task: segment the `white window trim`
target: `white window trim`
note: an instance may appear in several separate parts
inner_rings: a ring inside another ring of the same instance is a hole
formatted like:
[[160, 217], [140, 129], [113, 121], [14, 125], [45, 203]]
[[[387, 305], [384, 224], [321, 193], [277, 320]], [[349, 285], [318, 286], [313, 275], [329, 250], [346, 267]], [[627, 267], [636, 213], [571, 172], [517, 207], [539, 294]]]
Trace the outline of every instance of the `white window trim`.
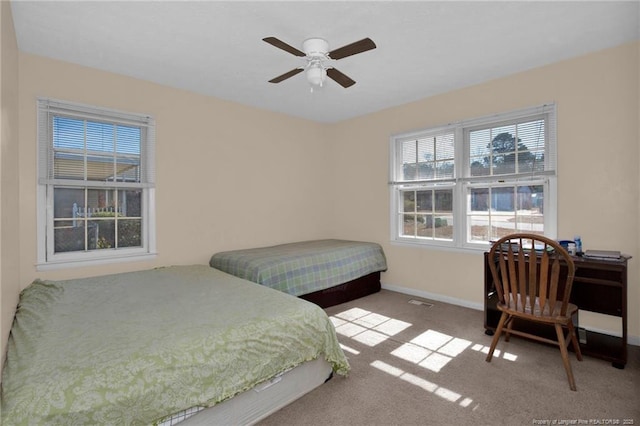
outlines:
[[[557, 124], [557, 111], [554, 102], [538, 106], [466, 120], [430, 128], [392, 135], [390, 139], [389, 177], [390, 195], [390, 242], [395, 245], [440, 250], [485, 252], [489, 247], [489, 242], [467, 242], [465, 237], [467, 224], [466, 217], [466, 190], [471, 179], [463, 177], [463, 168], [468, 168], [469, 152], [465, 149], [466, 137], [465, 132], [474, 128], [514, 121], [539, 115], [549, 115], [551, 119], [547, 121], [545, 136], [547, 140], [545, 152], [545, 162], [553, 161], [553, 170], [542, 176], [532, 177], [531, 181], [537, 181], [544, 185], [545, 194], [544, 235], [553, 239], [557, 238]], [[402, 225], [397, 211], [401, 204], [399, 187], [434, 187], [438, 183], [409, 181], [399, 182], [394, 174], [401, 165], [402, 160], [398, 155], [398, 145], [407, 140], [441, 134], [447, 131], [453, 131], [455, 135], [455, 151], [463, 154], [455, 156], [455, 164], [456, 178], [449, 180], [442, 180], [442, 186], [453, 183], [454, 187], [453, 206], [454, 227], [453, 232], [453, 241], [409, 238], [402, 237], [399, 232]], [[528, 183], [526, 177], [522, 177], [522, 183]], [[496, 181], [496, 177], [486, 179]]]
[[[70, 267], [92, 266], [123, 262], [149, 260], [157, 257], [156, 240], [155, 185], [151, 184], [142, 189], [143, 205], [142, 247], [112, 250], [100, 250], [85, 252], [73, 252], [53, 254], [53, 231], [49, 225], [53, 223], [53, 201], [46, 198], [52, 196], [52, 191], [47, 191], [47, 187], [54, 187], [52, 182], [43, 183], [38, 177], [37, 186], [37, 205], [36, 209], [37, 225], [37, 258], [36, 271], [64, 269]], [[50, 143], [41, 139], [46, 137], [42, 132], [41, 114], [47, 114], [42, 111], [41, 105], [48, 103], [69, 108], [77, 116], [81, 116], [85, 112], [95, 118], [96, 114], [119, 121], [130, 119], [139, 124], [142, 118], [148, 122], [148, 141], [145, 146], [146, 156], [145, 161], [149, 162], [150, 174], [155, 172], [155, 121], [148, 115], [129, 113], [111, 109], [46, 98], [38, 98], [36, 105], [36, 111], [38, 123], [37, 133], [38, 161], [36, 169], [39, 173], [42, 161], [46, 161], [46, 158], [42, 158], [41, 143]]]

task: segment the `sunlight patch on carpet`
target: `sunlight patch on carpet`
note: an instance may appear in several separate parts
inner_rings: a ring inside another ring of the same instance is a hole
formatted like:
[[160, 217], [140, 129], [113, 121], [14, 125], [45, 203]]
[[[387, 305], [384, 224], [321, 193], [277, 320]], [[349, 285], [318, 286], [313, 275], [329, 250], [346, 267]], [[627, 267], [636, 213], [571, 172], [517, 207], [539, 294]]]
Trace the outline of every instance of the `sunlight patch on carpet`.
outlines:
[[471, 345], [470, 341], [458, 338], [432, 330], [428, 330], [406, 343], [403, 344], [390, 353], [399, 358], [435, 372], [439, 372], [454, 358], [460, 354]]
[[359, 355], [360, 353], [360, 351], [340, 343], [339, 345], [343, 350], [344, 351], [355, 355]]
[[412, 325], [404, 321], [395, 319], [366, 310], [358, 308], [353, 308], [331, 316], [330, 318], [338, 334], [348, 337], [354, 340], [371, 347], [375, 346], [385, 341], [390, 337], [396, 335]]
[[462, 395], [449, 389], [442, 387], [437, 384], [415, 375], [407, 372], [397, 367], [391, 365], [379, 360], [376, 360], [369, 365], [381, 371], [391, 375], [451, 402], [458, 402], [458, 405], [465, 407], [469, 407], [473, 401], [472, 399], [467, 397], [462, 398]]
[[[518, 356], [514, 354], [506, 352], [503, 352], [496, 348], [494, 351], [494, 357], [502, 358], [506, 360], [513, 361], [517, 360]], [[488, 354], [490, 348], [491, 347], [479, 344], [476, 344], [470, 349], [480, 352], [484, 354]]]

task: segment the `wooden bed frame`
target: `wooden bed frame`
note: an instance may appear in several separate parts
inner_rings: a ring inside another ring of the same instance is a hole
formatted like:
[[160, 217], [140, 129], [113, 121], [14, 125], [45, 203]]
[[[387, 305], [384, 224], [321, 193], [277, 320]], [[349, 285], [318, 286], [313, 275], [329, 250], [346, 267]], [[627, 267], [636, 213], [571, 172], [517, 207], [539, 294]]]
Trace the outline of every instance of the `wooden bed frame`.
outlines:
[[380, 278], [380, 272], [378, 271], [339, 285], [326, 289], [299, 296], [301, 298], [316, 304], [323, 308], [325, 308], [343, 303], [372, 294], [380, 291], [381, 287]]

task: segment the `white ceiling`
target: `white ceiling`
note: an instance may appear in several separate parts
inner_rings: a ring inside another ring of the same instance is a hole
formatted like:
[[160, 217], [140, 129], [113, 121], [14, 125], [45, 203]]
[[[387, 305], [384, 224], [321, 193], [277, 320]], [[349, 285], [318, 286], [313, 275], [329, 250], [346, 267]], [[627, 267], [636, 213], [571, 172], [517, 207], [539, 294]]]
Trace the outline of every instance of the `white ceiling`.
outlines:
[[[639, 39], [640, 2], [588, 1], [551, 2], [533, 1], [470, 1], [352, 1], [330, 2], [294, 1], [277, 2], [271, 1], [51, 1], [13, 0], [11, 5], [19, 50], [143, 79], [252, 106], [321, 122], [336, 122], [569, 58]], [[262, 41], [266, 36], [274, 36], [299, 49], [304, 38], [321, 37], [329, 41], [331, 50], [367, 37], [377, 44], [377, 49], [335, 61], [336, 68], [356, 81], [355, 85], [346, 89], [329, 80], [321, 90], [311, 93], [303, 73], [277, 84], [267, 83], [270, 79], [301, 65], [300, 59]]]

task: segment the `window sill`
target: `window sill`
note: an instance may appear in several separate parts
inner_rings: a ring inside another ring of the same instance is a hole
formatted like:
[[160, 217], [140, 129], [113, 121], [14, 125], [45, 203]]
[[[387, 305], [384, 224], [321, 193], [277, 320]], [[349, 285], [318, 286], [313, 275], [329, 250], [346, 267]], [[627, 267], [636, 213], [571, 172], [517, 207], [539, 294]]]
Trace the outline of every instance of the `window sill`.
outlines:
[[405, 240], [392, 240], [390, 245], [401, 247], [419, 249], [431, 250], [448, 252], [465, 253], [469, 254], [474, 253], [482, 254], [490, 249], [490, 245], [481, 245], [455, 246], [451, 244], [443, 244], [441, 245], [436, 243], [430, 244]]
[[140, 261], [147, 261], [155, 259], [157, 257], [157, 253], [151, 253], [130, 255], [116, 256], [105, 258], [84, 259], [47, 262], [48, 263], [40, 263], [36, 264], [36, 271], [44, 271], [59, 270], [71, 268], [97, 266], [116, 263]]

